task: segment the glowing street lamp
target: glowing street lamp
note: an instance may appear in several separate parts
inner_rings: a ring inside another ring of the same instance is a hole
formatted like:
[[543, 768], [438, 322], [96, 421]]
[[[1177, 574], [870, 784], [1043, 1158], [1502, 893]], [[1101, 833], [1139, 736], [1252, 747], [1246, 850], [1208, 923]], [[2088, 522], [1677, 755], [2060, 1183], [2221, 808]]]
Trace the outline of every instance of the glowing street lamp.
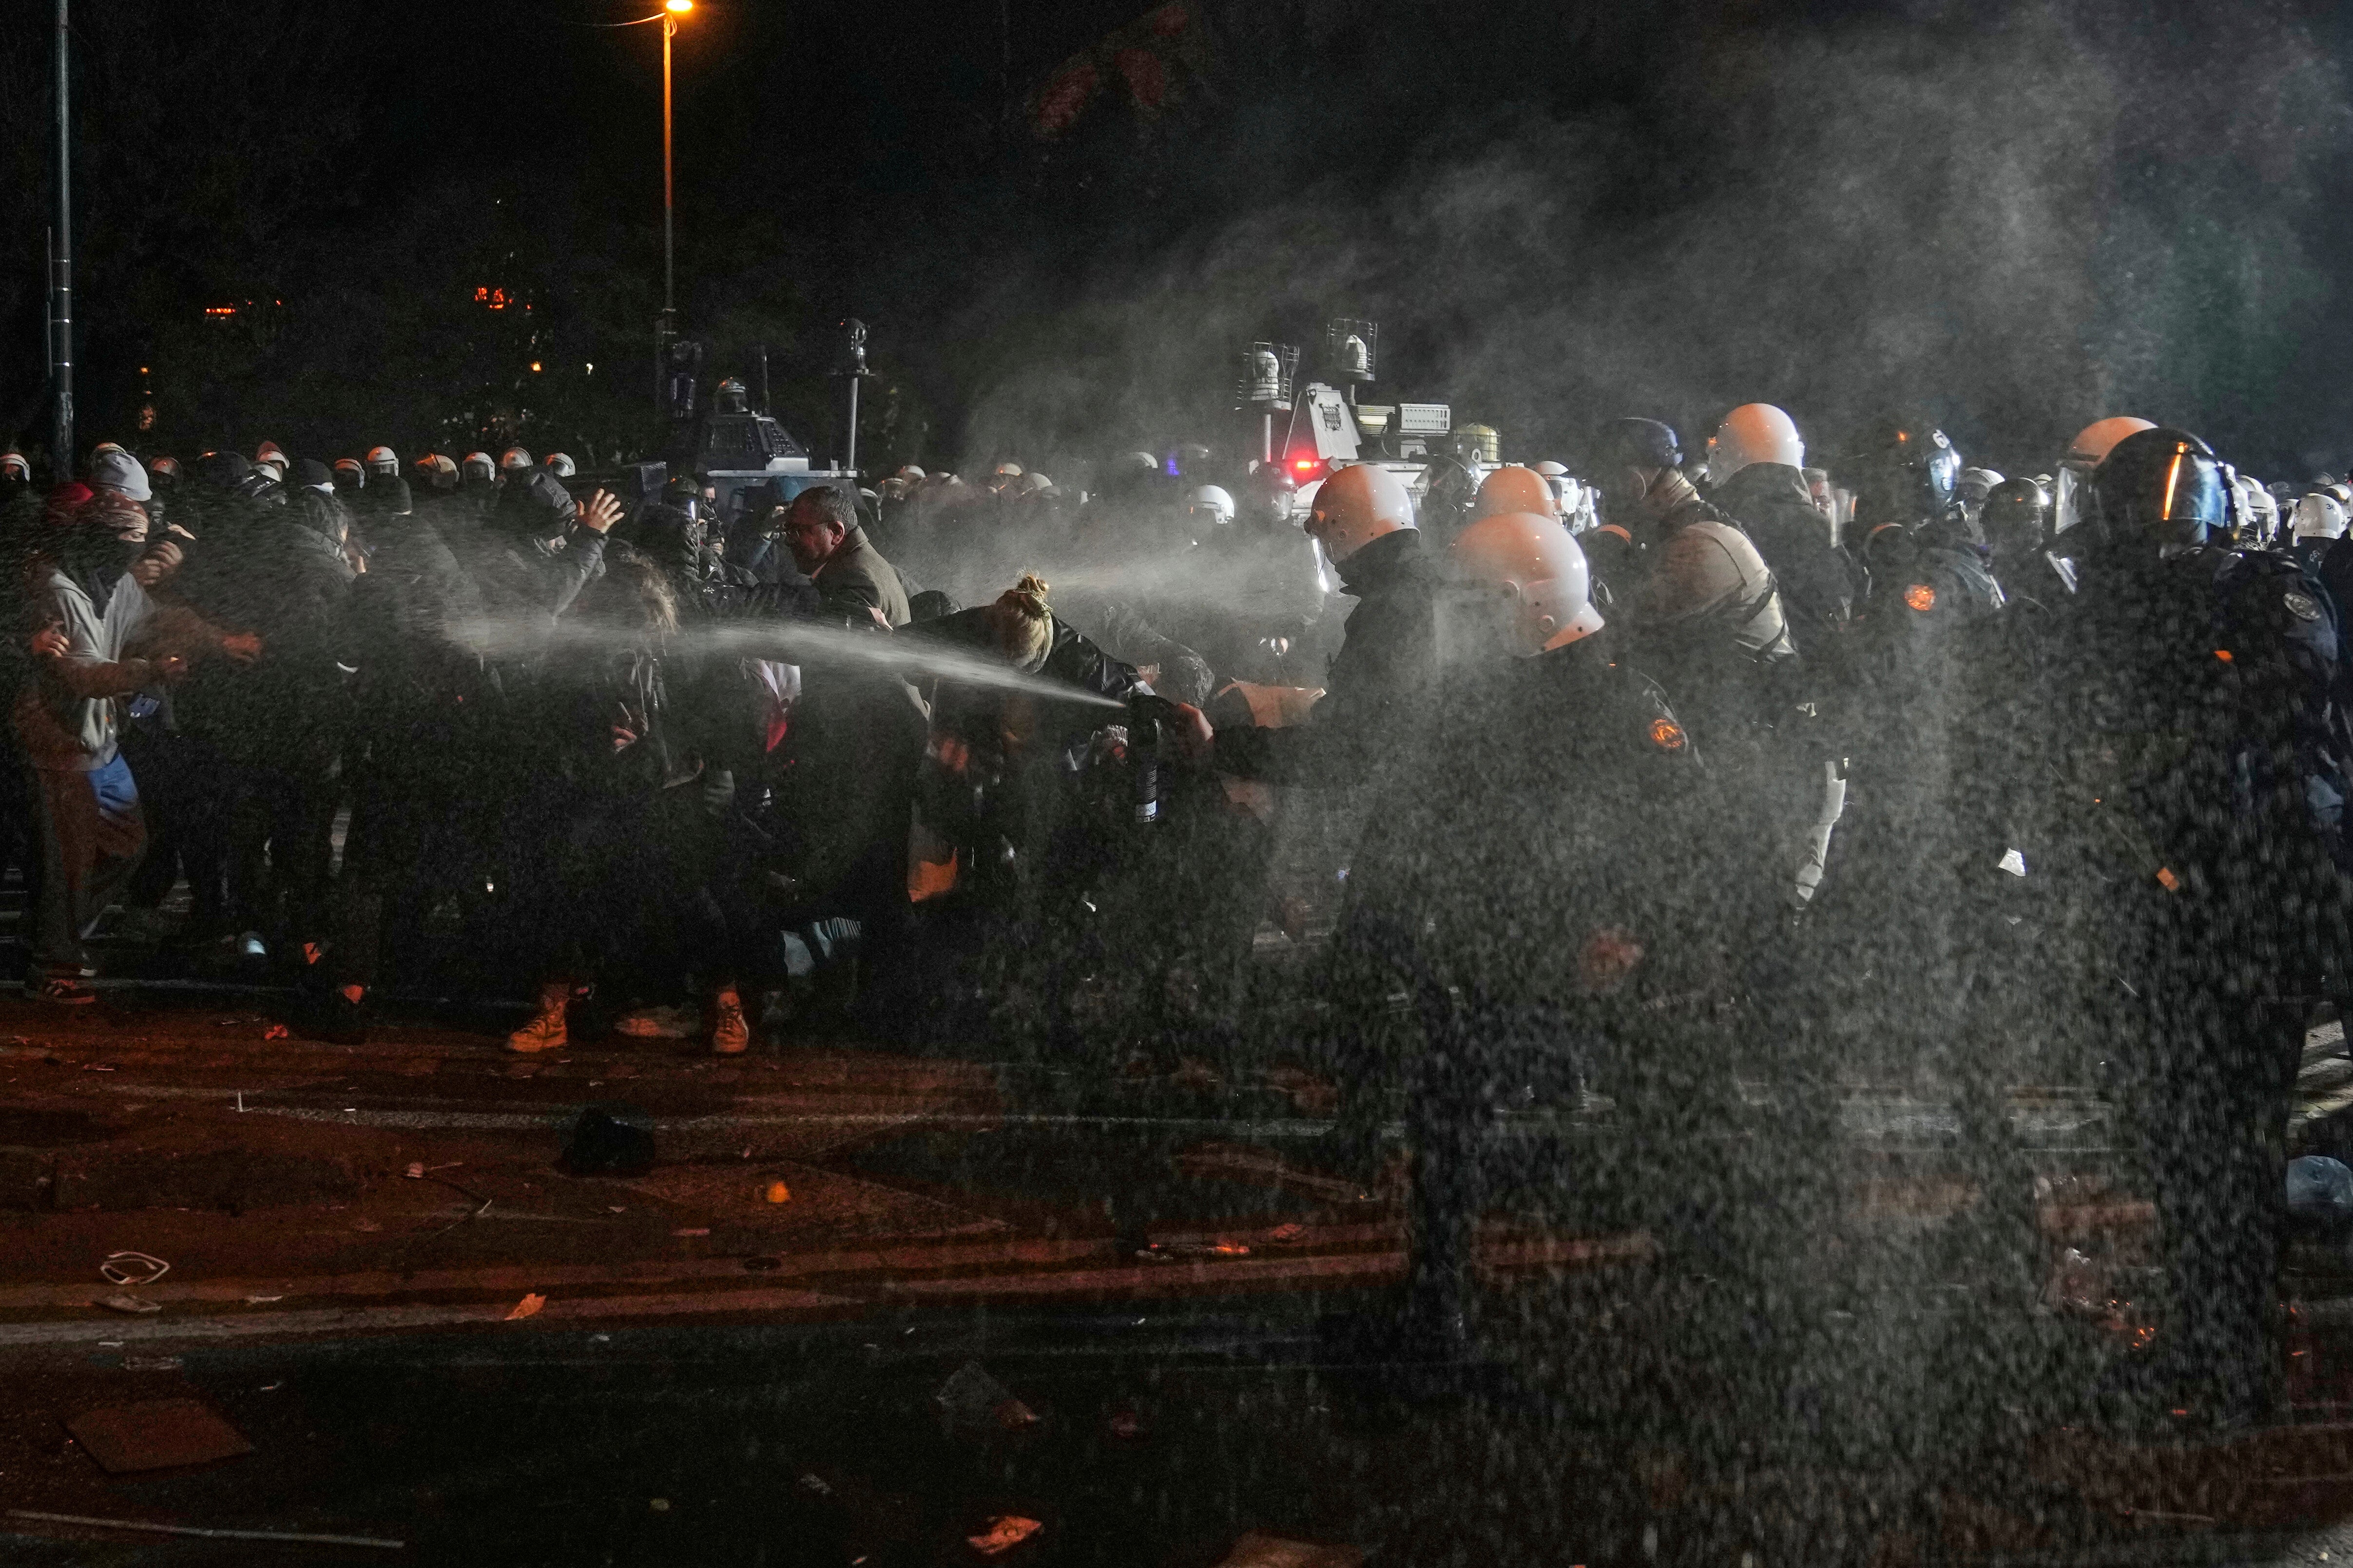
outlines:
[[674, 197], [672, 148], [672, 129], [671, 42], [675, 35], [678, 17], [692, 10], [693, 0], [667, 0], [661, 16], [663, 42], [663, 143], [664, 169], [665, 295], [664, 309], [666, 316], [674, 315]]
[[624, 23], [601, 25], [621, 28], [659, 21], [664, 43], [662, 56], [665, 277], [664, 318], [666, 323], [674, 313], [674, 194], [672, 113], [672, 44], [679, 18], [693, 10], [694, 0], [664, 0], [664, 10]]

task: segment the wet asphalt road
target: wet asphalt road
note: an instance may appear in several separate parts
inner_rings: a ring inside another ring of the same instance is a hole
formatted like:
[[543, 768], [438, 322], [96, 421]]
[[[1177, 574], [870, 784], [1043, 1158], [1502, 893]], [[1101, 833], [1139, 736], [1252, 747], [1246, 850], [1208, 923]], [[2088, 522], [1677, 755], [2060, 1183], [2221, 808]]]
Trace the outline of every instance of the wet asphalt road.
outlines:
[[[2353, 1542], [2353, 1493], [2341, 1487], [2291, 1521], [2264, 1517], [2242, 1491], [2195, 1500], [2241, 1516], [2219, 1519], [2153, 1492], [2147, 1453], [2102, 1450], [2100, 1476], [2141, 1479], [2137, 1513], [2032, 1444], [2010, 1455], [1707, 1451], [1698, 1408], [1657, 1400], [1638, 1423], [1630, 1387], [1590, 1358], [1641, 1359], [1649, 1330], [1597, 1327], [1621, 1298], [1614, 1285], [1490, 1321], [1472, 1363], [1442, 1367], [1383, 1355], [1366, 1331], [1395, 1304], [1380, 1297], [1092, 1310], [909, 1312], [839, 1324], [435, 1335], [190, 1349], [168, 1357], [111, 1350], [0, 1359], [10, 1410], [0, 1430], [0, 1483], [10, 1508], [233, 1529], [353, 1535], [403, 1542], [396, 1549], [155, 1538], [16, 1521], [0, 1535], [0, 1562], [61, 1564], [364, 1562], [527, 1564], [1135, 1564], [1208, 1568], [1248, 1530], [1355, 1547], [1372, 1563], [1825, 1563], [2335, 1561]], [[189, 1470], [105, 1479], [58, 1423], [90, 1406], [194, 1395], [221, 1413], [254, 1452]], [[937, 1394], [968, 1364], [994, 1379], [979, 1404], [944, 1414]], [[970, 1543], [1001, 1518], [1037, 1521], [1033, 1537], [993, 1558]]]
[[[0, 1507], [120, 1520], [399, 1540], [398, 1549], [166, 1538], [0, 1518], [0, 1563], [1112, 1563], [1208, 1568], [1248, 1530], [1343, 1545], [1379, 1563], [1706, 1563], [2331, 1560], [2353, 1545], [2353, 1322], [2319, 1311], [2299, 1342], [2298, 1428], [2263, 1437], [2121, 1439], [2089, 1435], [2059, 1391], [2089, 1376], [2084, 1326], [1973, 1306], [1967, 1268], [1926, 1237], [1968, 1202], [1932, 1158], [1956, 1130], [1946, 1109], [1893, 1100], [1850, 1101], [1844, 1131], [1877, 1173], [1855, 1188], [1877, 1250], [1835, 1262], [1860, 1288], [1807, 1310], [1808, 1342], [1774, 1342], [1745, 1302], [1684, 1258], [1491, 1280], [1469, 1342], [1436, 1363], [1397, 1346], [1395, 1266], [1362, 1266], [1403, 1240], [1396, 1207], [1336, 1178], [1219, 1170], [1213, 1145], [1302, 1152], [1321, 1125], [1277, 1077], [1205, 1084], [1180, 1073], [1124, 1082], [939, 1060], [865, 1068], [780, 1058], [731, 1064], [593, 1049], [523, 1065], [438, 1022], [357, 1056], [264, 1038], [266, 1000], [173, 1000], [68, 1040], [0, 1039], [9, 1103], [41, 1137], [203, 1144], [241, 1118], [245, 1142], [343, 1150], [368, 1169], [360, 1197], [235, 1215], [150, 1209], [10, 1218], [37, 1281], [87, 1279], [92, 1247], [134, 1233], [179, 1261], [170, 1316], [113, 1322], [86, 1307], [7, 1307], [20, 1323], [79, 1322], [72, 1339], [0, 1343]], [[82, 1412], [195, 1397], [241, 1432], [253, 1452], [189, 1469], [110, 1478], [64, 1430]], [[262, 1270], [345, 1281], [398, 1262], [372, 1289], [412, 1315], [406, 1332], [259, 1329], [248, 1337], [174, 1338], [190, 1315], [280, 1311], [234, 1299]], [[621, 1094], [652, 1107], [677, 1166], [623, 1191], [551, 1176], [564, 1122], [585, 1101]], [[834, 1306], [780, 1311], [776, 1289], [709, 1311], [712, 1285], [791, 1286], [824, 1250], [913, 1236], [967, 1248], [910, 1289], [903, 1263], [814, 1279]], [[2061, 1092], [2012, 1104], [2023, 1142], [2063, 1164], [2106, 1139], [2094, 1100]], [[1134, 1265], [1135, 1250], [1231, 1233], [1290, 1274], [1244, 1289], [1240, 1264]], [[945, 1422], [934, 1395], [967, 1363], [980, 1366], [1034, 1418]], [[396, 1173], [456, 1147], [502, 1224]], [[1506, 1121], [1504, 1147], [1595, 1135], [1589, 1117], [1538, 1112]], [[538, 1267], [575, 1271], [539, 1323], [498, 1322]], [[1588, 1234], [1621, 1215], [1558, 1202], [1517, 1205], [1524, 1221]], [[1050, 1279], [1018, 1280], [1000, 1237], [1062, 1247]], [[2340, 1037], [2315, 1057], [2316, 1105], [2348, 1093]], [[1003, 1518], [1038, 1521], [1028, 1540], [991, 1556], [970, 1541]], [[632, 1313], [659, 1289], [706, 1314], [691, 1321]], [[1305, 1225], [1312, 1258], [1294, 1263], [1269, 1239], [1284, 1224]], [[757, 1188], [789, 1174], [797, 1207], [767, 1208]]]

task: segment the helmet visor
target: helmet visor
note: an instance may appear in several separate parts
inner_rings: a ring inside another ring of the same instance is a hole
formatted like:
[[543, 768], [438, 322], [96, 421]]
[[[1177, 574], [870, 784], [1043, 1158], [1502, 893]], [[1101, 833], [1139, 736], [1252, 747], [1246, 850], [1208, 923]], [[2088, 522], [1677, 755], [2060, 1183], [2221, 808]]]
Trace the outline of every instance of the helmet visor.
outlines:
[[1961, 454], [1947, 447], [1931, 450], [1923, 465], [1923, 483], [1932, 505], [1942, 505], [1954, 498], [1961, 467]]
[[2228, 526], [2230, 505], [2220, 465], [2185, 445], [2171, 454], [2165, 466], [2162, 487], [2154, 499], [2156, 507], [2152, 519], [2168, 534], [2186, 533], [2190, 529]]

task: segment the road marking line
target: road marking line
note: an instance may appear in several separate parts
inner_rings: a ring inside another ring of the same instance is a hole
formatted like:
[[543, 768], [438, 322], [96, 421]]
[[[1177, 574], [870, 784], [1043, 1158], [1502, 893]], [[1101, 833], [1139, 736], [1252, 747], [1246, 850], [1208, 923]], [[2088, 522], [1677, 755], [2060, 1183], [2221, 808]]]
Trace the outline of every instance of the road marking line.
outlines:
[[[28, 1323], [0, 1325], [0, 1349], [110, 1341], [152, 1342], [185, 1340], [214, 1341], [285, 1335], [336, 1334], [502, 1323], [513, 1303], [492, 1303], [329, 1309], [216, 1318], [157, 1319], [138, 1321]], [[791, 1289], [754, 1289], [739, 1290], [577, 1299], [552, 1301], [527, 1323], [646, 1316], [761, 1312], [829, 1316], [871, 1304], [860, 1299]]]

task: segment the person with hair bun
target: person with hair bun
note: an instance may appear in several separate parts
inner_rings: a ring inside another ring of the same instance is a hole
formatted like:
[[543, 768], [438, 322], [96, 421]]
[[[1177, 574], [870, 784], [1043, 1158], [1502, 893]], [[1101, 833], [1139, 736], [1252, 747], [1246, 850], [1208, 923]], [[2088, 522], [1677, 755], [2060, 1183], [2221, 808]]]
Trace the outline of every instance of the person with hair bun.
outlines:
[[[1122, 719], [1095, 703], [1056, 701], [1052, 686], [1121, 702], [1155, 693], [1134, 667], [1114, 658], [1053, 613], [1048, 583], [1035, 574], [1025, 574], [992, 602], [912, 626], [902, 635], [934, 641], [1036, 678], [1015, 688], [939, 676], [930, 682], [931, 736], [918, 789], [918, 811], [926, 827], [955, 847], [962, 869], [958, 892], [1016, 925], [1021, 935], [1002, 948], [1043, 999], [1048, 1029], [1066, 1046], [1072, 1044], [1067, 996], [1078, 955], [1110, 934], [1082, 927], [1085, 895], [1135, 847], [1133, 840], [1107, 829], [1103, 814], [1088, 809], [1084, 776], [1101, 731]], [[1164, 731], [1183, 756], [1200, 761], [1210, 754], [1211, 728], [1198, 708], [1176, 702]]]
[[[1006, 663], [1021, 672], [1120, 701], [1153, 691], [1135, 667], [1115, 658], [1053, 613], [1048, 584], [1035, 573], [1027, 573], [994, 601], [910, 627], [911, 635], [937, 639]], [[1101, 727], [1100, 710], [1071, 704], [1056, 715], [1050, 699], [998, 689], [955, 689], [956, 683], [943, 679], [935, 695], [934, 733], [1020, 750], [1029, 742], [1045, 739], [1040, 725], [1056, 724], [1049, 751], [1066, 772], [1076, 772], [1093, 732]], [[1197, 708], [1178, 703], [1184, 744], [1206, 750], [1210, 739], [1208, 723]]]

